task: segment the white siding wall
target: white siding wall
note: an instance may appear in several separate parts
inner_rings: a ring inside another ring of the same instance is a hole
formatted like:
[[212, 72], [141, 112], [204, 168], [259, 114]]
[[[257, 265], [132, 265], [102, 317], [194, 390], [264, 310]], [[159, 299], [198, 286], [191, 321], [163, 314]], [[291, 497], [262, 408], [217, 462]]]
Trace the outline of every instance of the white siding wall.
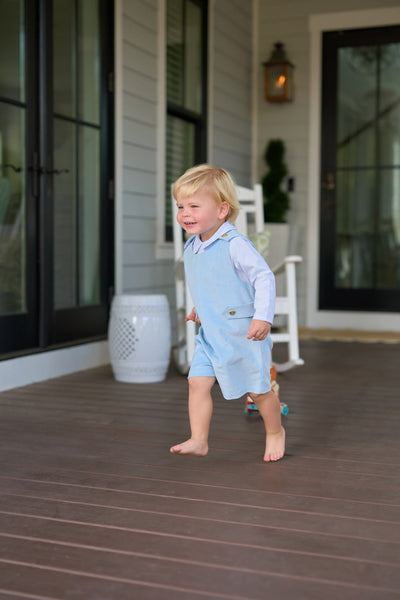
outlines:
[[[326, 0], [259, 0], [259, 50], [258, 63], [259, 67], [258, 82], [258, 142], [256, 170], [260, 179], [265, 173], [266, 167], [262, 157], [269, 139], [278, 137], [284, 140], [287, 149], [286, 160], [291, 175], [295, 177], [295, 192], [291, 194], [292, 206], [289, 216], [289, 222], [296, 226], [290, 251], [300, 253], [306, 259], [307, 243], [308, 164], [309, 104], [309, 68], [310, 52], [309, 15], [316, 14], [386, 7], [399, 6], [398, 0]], [[262, 62], [268, 59], [273, 45], [276, 41], [282, 41], [285, 45], [289, 57], [295, 65], [295, 99], [293, 103], [276, 105], [264, 101], [262, 85]], [[298, 270], [299, 324], [305, 326], [306, 310], [306, 274], [307, 264], [303, 264]]]
[[173, 280], [172, 261], [156, 260], [157, 196], [157, 122], [158, 100], [157, 90], [158, 80], [158, 0], [122, 0], [120, 4], [120, 14], [117, 14], [122, 32], [122, 39], [116, 41], [121, 51], [121, 64], [117, 65], [118, 91], [120, 99], [120, 114], [116, 116], [122, 121], [122, 127], [116, 128], [122, 138], [115, 141], [120, 147], [119, 192], [120, 211], [118, 217], [120, 221], [116, 242], [119, 246], [117, 272], [121, 273], [118, 292], [129, 293], [166, 293], [171, 303], [173, 299]]
[[[175, 301], [173, 261], [156, 259], [157, 228], [157, 178], [163, 178], [157, 158], [158, 132], [158, 102], [163, 101], [157, 94], [159, 61], [158, 0], [116, 0], [116, 54], [117, 68], [116, 97], [117, 105], [116, 142], [117, 164], [116, 255], [117, 293], [164, 293], [168, 296], [172, 312], [172, 324], [175, 331], [174, 307]], [[211, 103], [209, 109], [211, 127], [208, 159], [230, 170], [239, 184], [248, 186], [251, 176], [251, 127], [252, 3], [239, 0], [214, 0], [210, 5], [210, 40], [211, 58], [210, 63]], [[158, 189], [163, 190], [163, 184]]]
[[[116, 138], [116, 238], [115, 243], [116, 293], [166, 293], [174, 316], [175, 292], [172, 260], [156, 260], [157, 205], [157, 191], [164, 188], [158, 182], [163, 178], [157, 153], [160, 146], [159, 115], [159, 103], [165, 100], [158, 94], [159, 78], [159, 0], [115, 0]], [[213, 58], [211, 64], [210, 117], [213, 124], [209, 158], [232, 172], [238, 183], [245, 185], [250, 184], [251, 156], [251, 93], [252, 1], [232, 0], [210, 0], [210, 14], [212, 49]], [[108, 345], [106, 341], [2, 362], [0, 366], [0, 390], [9, 388], [103, 364], [108, 361]]]
[[211, 5], [210, 21], [212, 28], [211, 33], [210, 58], [211, 80], [212, 88], [210, 92], [211, 100], [210, 161], [230, 171], [238, 184], [245, 186], [251, 185], [252, 110], [252, 1], [232, 0], [215, 0]]

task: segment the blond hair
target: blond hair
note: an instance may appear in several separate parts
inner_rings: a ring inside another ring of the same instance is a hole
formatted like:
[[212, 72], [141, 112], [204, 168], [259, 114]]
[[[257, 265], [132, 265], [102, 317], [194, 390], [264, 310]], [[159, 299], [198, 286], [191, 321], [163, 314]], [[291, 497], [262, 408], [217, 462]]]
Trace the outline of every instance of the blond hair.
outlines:
[[177, 180], [173, 186], [173, 195], [176, 200], [178, 193], [181, 197], [185, 198], [194, 194], [204, 187], [207, 189], [217, 203], [221, 204], [226, 201], [230, 208], [226, 220], [232, 223], [236, 220], [240, 209], [239, 201], [238, 201], [234, 182], [232, 177], [225, 169], [216, 167], [208, 164], [202, 164], [189, 169], [181, 176]]

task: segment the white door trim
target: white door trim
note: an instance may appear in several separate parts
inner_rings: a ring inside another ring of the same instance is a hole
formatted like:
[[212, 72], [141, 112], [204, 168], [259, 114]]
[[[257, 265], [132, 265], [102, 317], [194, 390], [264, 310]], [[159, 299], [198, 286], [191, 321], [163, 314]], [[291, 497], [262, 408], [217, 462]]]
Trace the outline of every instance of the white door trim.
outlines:
[[308, 179], [309, 185], [308, 212], [307, 285], [308, 290], [306, 320], [307, 327], [316, 328], [326, 327], [331, 328], [345, 328], [380, 331], [391, 330], [400, 331], [400, 313], [394, 313], [318, 310], [319, 258], [319, 212], [320, 146], [321, 131], [320, 124], [321, 107], [322, 61], [322, 32], [331, 30], [376, 27], [400, 24], [400, 7], [392, 7], [367, 10], [309, 15], [309, 30], [311, 35], [310, 52], [310, 87], [309, 118], [309, 170]]

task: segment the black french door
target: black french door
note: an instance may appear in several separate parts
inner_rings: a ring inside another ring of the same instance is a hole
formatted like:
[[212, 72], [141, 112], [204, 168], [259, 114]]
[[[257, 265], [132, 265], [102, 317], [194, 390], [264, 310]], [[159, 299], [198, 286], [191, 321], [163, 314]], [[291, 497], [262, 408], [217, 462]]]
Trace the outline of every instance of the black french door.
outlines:
[[113, 276], [113, 204], [111, 195], [113, 176], [112, 3], [107, 0], [0, 0], [0, 357], [9, 353], [79, 341], [103, 335], [106, 331], [109, 299]]
[[400, 26], [359, 30], [329, 32], [323, 34], [322, 155], [320, 245], [320, 282], [319, 305], [321, 309], [388, 311], [400, 312]]

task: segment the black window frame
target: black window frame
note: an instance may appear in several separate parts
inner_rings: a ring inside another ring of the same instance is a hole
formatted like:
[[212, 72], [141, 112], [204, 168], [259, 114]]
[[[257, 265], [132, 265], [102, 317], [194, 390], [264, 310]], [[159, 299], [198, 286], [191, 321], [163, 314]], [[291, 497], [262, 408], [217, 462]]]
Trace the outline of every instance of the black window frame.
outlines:
[[[188, 109], [182, 104], [175, 103], [167, 100], [166, 117], [174, 117], [194, 126], [194, 157], [193, 166], [206, 161], [207, 157], [208, 93], [208, 0], [183, 0], [183, 14], [188, 1], [196, 5], [201, 9], [202, 19], [202, 72], [201, 76], [202, 94], [201, 111], [198, 113]], [[170, 187], [173, 182], [174, 177], [169, 177], [166, 171], [166, 194], [165, 203], [166, 209], [164, 219], [164, 238], [166, 242], [173, 242], [173, 224], [167, 222], [170, 205]], [[166, 157], [168, 154], [168, 135], [166, 130]], [[182, 22], [185, 23], [185, 13], [182, 16]]]

